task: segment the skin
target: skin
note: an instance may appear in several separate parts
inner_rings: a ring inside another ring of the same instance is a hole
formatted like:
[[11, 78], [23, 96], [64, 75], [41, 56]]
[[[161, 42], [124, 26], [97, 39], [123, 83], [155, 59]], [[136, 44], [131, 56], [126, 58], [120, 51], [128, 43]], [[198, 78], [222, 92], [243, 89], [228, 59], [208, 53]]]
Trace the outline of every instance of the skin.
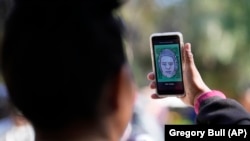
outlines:
[[[182, 54], [183, 64], [182, 62], [183, 70], [183, 75], [185, 91], [185, 95], [181, 97], [178, 97], [186, 104], [192, 106], [194, 106], [194, 102], [197, 98], [197, 97], [203, 93], [211, 91], [211, 89], [206, 85], [202, 79], [202, 78], [196, 67], [191, 49], [191, 45], [190, 43], [186, 43], [182, 49]], [[153, 72], [149, 72], [147, 76], [148, 80], [152, 81], [149, 83], [150, 88], [154, 89], [156, 88], [155, 75]], [[161, 98], [156, 95], [157, 94], [152, 94], [152, 98], [156, 99]]]
[[169, 78], [173, 76], [175, 74], [174, 65], [174, 61], [172, 57], [168, 56], [163, 56], [162, 58], [161, 56], [160, 67], [161, 65], [161, 70], [163, 75]]

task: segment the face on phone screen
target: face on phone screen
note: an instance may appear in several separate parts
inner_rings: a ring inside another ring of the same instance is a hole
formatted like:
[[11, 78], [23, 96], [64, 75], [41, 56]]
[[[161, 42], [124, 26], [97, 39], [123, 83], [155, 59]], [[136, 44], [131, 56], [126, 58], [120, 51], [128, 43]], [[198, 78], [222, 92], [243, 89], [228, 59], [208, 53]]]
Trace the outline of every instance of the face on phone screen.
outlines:
[[154, 63], [155, 71], [157, 86], [157, 93], [160, 95], [167, 95], [171, 94], [176, 95], [185, 93], [184, 92], [183, 79], [181, 62], [181, 48], [179, 36], [175, 35], [170, 35], [172, 36], [164, 36], [152, 37]]

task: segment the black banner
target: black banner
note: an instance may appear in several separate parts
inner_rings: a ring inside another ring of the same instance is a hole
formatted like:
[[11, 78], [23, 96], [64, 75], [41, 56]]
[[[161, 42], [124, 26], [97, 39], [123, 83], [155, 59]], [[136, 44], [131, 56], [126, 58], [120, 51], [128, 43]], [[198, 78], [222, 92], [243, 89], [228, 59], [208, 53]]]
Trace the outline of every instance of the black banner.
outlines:
[[165, 141], [171, 141], [180, 139], [183, 140], [194, 140], [192, 139], [205, 140], [218, 139], [235, 140], [239, 141], [244, 140], [250, 140], [250, 126], [248, 125], [234, 125], [236, 126], [230, 125], [211, 125], [207, 126], [195, 125], [165, 125]]

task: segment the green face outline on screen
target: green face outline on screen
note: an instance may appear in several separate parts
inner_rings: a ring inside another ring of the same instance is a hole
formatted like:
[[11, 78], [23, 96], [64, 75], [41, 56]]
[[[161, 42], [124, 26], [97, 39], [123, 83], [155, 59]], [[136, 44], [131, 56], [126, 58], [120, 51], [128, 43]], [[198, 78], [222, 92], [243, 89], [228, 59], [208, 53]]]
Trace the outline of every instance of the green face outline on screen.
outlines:
[[158, 65], [160, 66], [160, 70], [163, 76], [169, 78], [173, 77], [176, 73], [176, 72], [178, 69], [178, 64], [175, 53], [169, 49], [165, 49], [163, 50], [162, 50], [159, 56], [158, 61], [159, 64]]
[[180, 67], [181, 69], [181, 63], [180, 57], [179, 53], [180, 54], [179, 44], [165, 44], [161, 45], [154, 45], [155, 59], [156, 66], [157, 76], [157, 82], [177, 82], [182, 81], [182, 73]]

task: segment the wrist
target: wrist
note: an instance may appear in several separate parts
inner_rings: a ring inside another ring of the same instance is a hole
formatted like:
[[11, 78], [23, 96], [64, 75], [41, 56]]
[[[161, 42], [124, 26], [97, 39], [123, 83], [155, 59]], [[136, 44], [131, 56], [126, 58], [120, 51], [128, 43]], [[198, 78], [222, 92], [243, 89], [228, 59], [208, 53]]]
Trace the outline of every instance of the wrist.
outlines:
[[208, 88], [204, 89], [203, 89], [199, 91], [198, 91], [194, 98], [194, 107], [195, 105], [195, 104], [199, 97], [202, 97], [200, 96], [211, 92], [212, 92], [212, 90]]
[[212, 90], [205, 92], [197, 96], [194, 100], [194, 109], [196, 114], [197, 114], [199, 113], [200, 103], [212, 97], [216, 97], [215, 96], [219, 97], [223, 99], [227, 98], [226, 97], [222, 92], [215, 90]]

